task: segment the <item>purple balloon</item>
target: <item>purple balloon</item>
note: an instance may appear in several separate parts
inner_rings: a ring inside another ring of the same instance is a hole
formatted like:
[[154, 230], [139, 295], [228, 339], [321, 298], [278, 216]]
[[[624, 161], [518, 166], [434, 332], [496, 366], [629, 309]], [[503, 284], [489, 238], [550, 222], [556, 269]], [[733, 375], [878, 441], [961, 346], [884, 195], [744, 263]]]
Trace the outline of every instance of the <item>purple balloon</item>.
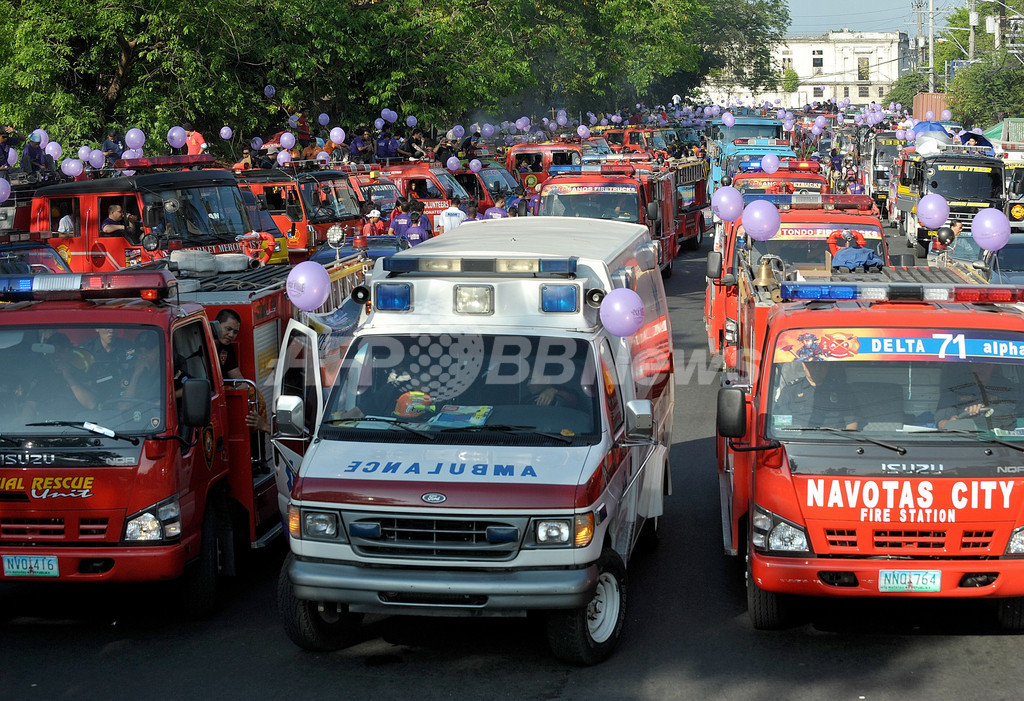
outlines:
[[946, 109], [941, 112], [941, 121], [950, 121], [952, 118], [951, 110]]
[[482, 163], [477, 159], [472, 159], [469, 163], [469, 167], [471, 171], [475, 173], [479, 173], [482, 169]]
[[316, 154], [316, 160], [320, 162], [327, 162], [331, 156], [325, 151], [321, 151]]
[[276, 160], [277, 164], [282, 166], [287, 164], [292, 161], [292, 157], [290, 151], [286, 150], [282, 150], [277, 153]]
[[225, 125], [220, 129], [219, 134], [221, 138], [225, 140], [229, 140], [232, 138], [233, 132], [230, 127]]
[[49, 138], [47, 132], [41, 128], [38, 128], [31, 132], [33, 134], [38, 134], [40, 137], [40, 148], [45, 149], [49, 142]]
[[335, 127], [331, 129], [329, 136], [332, 142], [337, 145], [343, 143], [346, 135], [344, 129], [340, 127]]
[[388, 110], [388, 114], [385, 116], [385, 120], [389, 123], [393, 123], [398, 120], [398, 115], [395, 111]]
[[906, 130], [905, 135], [905, 139], [908, 141], [912, 141], [916, 140], [916, 134], [915, 130], [911, 129], [910, 130]]
[[735, 116], [730, 112], [725, 112], [722, 116], [722, 120], [723, 124], [727, 127], [733, 127], [735, 124]]
[[590, 137], [590, 129], [584, 125], [577, 126], [577, 133], [580, 137], [585, 139]]
[[460, 161], [458, 157], [453, 155], [446, 160], [446, 166], [448, 170], [453, 172], [459, 169], [460, 165]]
[[185, 145], [187, 136], [185, 130], [180, 126], [174, 126], [168, 131], [167, 138], [169, 145], [174, 148], [180, 148]]
[[811, 128], [811, 133], [816, 136], [820, 136], [822, 133], [823, 129], [816, 124], [814, 124]]
[[11, 187], [9, 182], [5, 179], [0, 179], [0, 203], [6, 201], [9, 197], [11, 193]]
[[481, 137], [487, 139], [493, 136], [495, 130], [494, 126], [488, 123], [484, 123], [481, 128]]
[[262, 148], [264, 143], [260, 137], [255, 137], [250, 141], [251, 149], [258, 150]]
[[98, 169], [102, 168], [106, 160], [104, 153], [98, 149], [92, 151], [88, 160], [89, 164], [94, 168]]
[[743, 209], [743, 197], [741, 193], [733, 187], [729, 186], [725, 186], [715, 190], [712, 199], [712, 213], [720, 219], [724, 221], [734, 221], [742, 215]]
[[406, 120], [406, 125], [409, 127], [415, 127], [418, 121], [415, 116], [409, 115]]
[[330, 119], [329, 115], [325, 113], [320, 113], [318, 116], [318, 122], [321, 126], [325, 126], [329, 123]]
[[814, 125], [818, 126], [820, 129], [824, 129], [827, 125], [827, 120], [825, 116], [819, 114], [814, 121]]
[[84, 170], [84, 166], [81, 160], [75, 159], [65, 159], [61, 165], [62, 172], [72, 177], [78, 177]]
[[289, 149], [293, 148], [296, 142], [295, 136], [289, 132], [285, 132], [281, 134], [279, 141], [282, 149]]
[[759, 241], [764, 241], [773, 237], [779, 230], [781, 218], [778, 209], [771, 203], [765, 200], [755, 200], [745, 207], [742, 214], [742, 223], [745, 230], [752, 239]]
[[601, 126], [606, 126], [610, 123], [609, 122], [607, 118], [602, 118], [599, 122]]
[[330, 275], [322, 265], [313, 261], [304, 261], [294, 266], [288, 275], [286, 283], [286, 292], [291, 302], [299, 309], [305, 311], [313, 311], [325, 303], [329, 295], [331, 286]]
[[929, 110], [925, 113], [925, 117], [926, 121], [931, 121], [933, 120], [935, 115], [933, 110]]
[[895, 133], [895, 136], [897, 140], [905, 140], [906, 138], [906, 131], [902, 129], [897, 129]]
[[55, 160], [59, 159], [62, 153], [62, 148], [60, 144], [52, 140], [43, 150]]
[[785, 118], [785, 110], [781, 109], [776, 110], [776, 115], [777, 119], [782, 120]]
[[125, 144], [131, 149], [135, 149], [142, 148], [146, 140], [144, 132], [140, 129], [136, 128], [131, 128], [125, 134]]
[[761, 168], [764, 173], [771, 174], [775, 173], [780, 168], [780, 158], [775, 154], [769, 153], [762, 157], [761, 162]]
[[92, 150], [90, 146], [84, 145], [78, 149], [77, 155], [79, 160], [83, 161], [87, 160]]
[[930, 229], [937, 229], [944, 225], [949, 215], [949, 206], [944, 197], [936, 193], [931, 193], [921, 198], [918, 203], [917, 210], [917, 216], [922, 225]]
[[385, 122], [385, 120], [381, 118], [377, 118], [374, 122], [374, 127], [378, 130], [379, 130], [383, 129]]
[[642, 298], [633, 290], [626, 288], [616, 288], [609, 292], [600, 303], [599, 315], [604, 328], [612, 335], [624, 337], [633, 335], [643, 326], [645, 311]]
[[276, 90], [274, 86], [269, 84], [264, 87], [264, 93], [267, 98], [272, 98], [276, 94]]
[[1011, 230], [1009, 220], [1003, 212], [994, 208], [987, 208], [979, 211], [972, 220], [971, 232], [974, 240], [981, 248], [990, 251], [999, 251], [1008, 243]]
[[455, 125], [451, 130], [453, 134], [456, 139], [462, 139], [465, 135], [465, 128], [461, 125]]

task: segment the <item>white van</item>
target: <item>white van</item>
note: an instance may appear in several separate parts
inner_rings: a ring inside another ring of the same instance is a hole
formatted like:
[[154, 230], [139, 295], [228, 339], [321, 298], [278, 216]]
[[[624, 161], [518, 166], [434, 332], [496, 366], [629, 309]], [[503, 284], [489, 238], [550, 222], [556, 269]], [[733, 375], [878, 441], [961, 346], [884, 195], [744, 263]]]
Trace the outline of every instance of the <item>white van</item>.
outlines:
[[[466, 223], [458, 229], [376, 263], [365, 285], [352, 293], [369, 311], [340, 364], [326, 372], [317, 366], [316, 335], [294, 324], [278, 367], [277, 423], [302, 457], [288, 510], [291, 550], [280, 576], [279, 603], [285, 629], [296, 645], [313, 650], [337, 649], [353, 639], [362, 613], [463, 616], [521, 616], [532, 610], [548, 610], [548, 637], [555, 656], [577, 664], [599, 663], [613, 652], [626, 617], [626, 569], [637, 543], [655, 539], [664, 496], [671, 493], [668, 459], [674, 406], [672, 333], [655, 247], [645, 226], [599, 220], [533, 217]], [[603, 327], [598, 313], [604, 295], [617, 288], [633, 288], [644, 304], [643, 322], [630, 337], [614, 336]]]

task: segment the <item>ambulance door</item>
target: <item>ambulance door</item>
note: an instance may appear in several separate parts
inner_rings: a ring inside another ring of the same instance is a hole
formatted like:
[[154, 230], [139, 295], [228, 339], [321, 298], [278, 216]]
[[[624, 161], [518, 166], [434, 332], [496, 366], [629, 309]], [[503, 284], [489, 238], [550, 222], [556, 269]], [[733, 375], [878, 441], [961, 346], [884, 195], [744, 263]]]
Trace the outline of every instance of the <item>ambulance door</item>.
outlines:
[[[318, 336], [315, 331], [293, 319], [288, 322], [279, 353], [274, 379], [275, 430], [273, 440], [277, 458], [275, 466], [279, 497], [279, 502], [283, 500], [283, 514], [303, 456], [311, 443], [324, 410], [324, 400], [320, 369]], [[284, 436], [277, 428], [279, 405], [282, 397], [299, 397], [303, 403], [301, 436]]]

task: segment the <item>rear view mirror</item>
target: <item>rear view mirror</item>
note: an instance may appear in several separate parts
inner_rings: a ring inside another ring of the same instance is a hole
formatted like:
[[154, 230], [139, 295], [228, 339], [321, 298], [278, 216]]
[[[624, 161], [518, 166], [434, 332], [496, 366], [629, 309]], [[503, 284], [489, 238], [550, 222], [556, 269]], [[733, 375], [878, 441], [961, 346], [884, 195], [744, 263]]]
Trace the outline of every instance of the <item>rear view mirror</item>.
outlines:
[[737, 388], [726, 387], [719, 390], [717, 404], [717, 433], [723, 437], [738, 438], [745, 436], [746, 432], [746, 418], [745, 395], [743, 391]]
[[653, 406], [651, 400], [631, 400], [626, 403], [625, 422], [625, 436], [628, 441], [646, 443], [654, 440], [654, 430], [655, 424], [653, 416]]
[[305, 418], [303, 401], [300, 397], [287, 395], [278, 396], [275, 406], [275, 417], [278, 431], [281, 435], [289, 437], [302, 437], [304, 433], [304, 422]]
[[658, 202], [649, 202], [647, 205], [647, 217], [649, 221], [654, 222], [658, 221], [660, 217], [660, 208]]
[[183, 425], [192, 428], [200, 428], [206, 426], [210, 421], [212, 409], [211, 404], [212, 391], [209, 380], [204, 378], [188, 378], [182, 384], [181, 411]]
[[723, 257], [721, 251], [713, 251], [708, 253], [707, 262], [706, 277], [707, 277], [715, 281], [721, 277], [723, 265]]
[[302, 221], [303, 215], [301, 204], [295, 200], [291, 200], [286, 204], [285, 213], [289, 221], [297, 223]]

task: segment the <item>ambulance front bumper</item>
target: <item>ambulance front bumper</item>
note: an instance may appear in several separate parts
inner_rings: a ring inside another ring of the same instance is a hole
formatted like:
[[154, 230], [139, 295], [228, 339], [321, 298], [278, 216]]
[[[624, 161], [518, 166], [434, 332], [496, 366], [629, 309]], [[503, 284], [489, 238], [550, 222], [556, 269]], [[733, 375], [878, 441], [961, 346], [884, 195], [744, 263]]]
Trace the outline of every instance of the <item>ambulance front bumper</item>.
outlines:
[[345, 603], [351, 612], [402, 615], [477, 616], [520, 616], [531, 610], [552, 610], [580, 608], [588, 604], [594, 596], [598, 575], [596, 563], [577, 569], [479, 570], [429, 569], [384, 567], [364, 567], [341, 563], [294, 559], [288, 570], [296, 598], [303, 600]]

